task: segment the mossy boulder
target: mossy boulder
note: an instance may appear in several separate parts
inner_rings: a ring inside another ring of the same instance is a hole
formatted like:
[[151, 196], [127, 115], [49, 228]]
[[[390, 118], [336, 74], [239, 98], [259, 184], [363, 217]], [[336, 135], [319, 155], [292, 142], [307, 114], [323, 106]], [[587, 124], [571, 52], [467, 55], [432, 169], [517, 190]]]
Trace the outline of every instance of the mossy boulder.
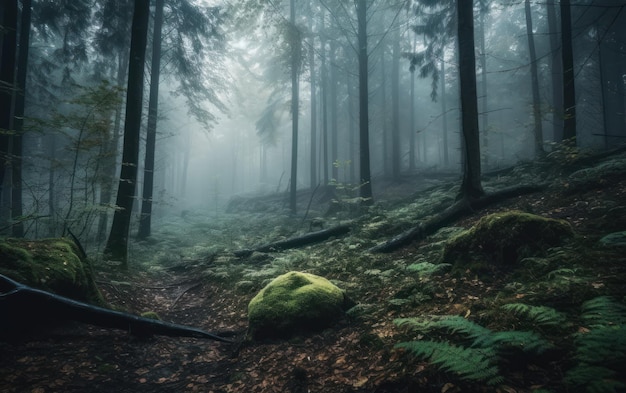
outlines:
[[487, 215], [482, 218], [471, 228], [450, 239], [444, 248], [442, 262], [457, 264], [458, 269], [464, 266], [489, 268], [498, 267], [514, 266], [517, 262], [526, 257], [542, 255], [548, 248], [561, 245], [565, 240], [574, 237], [574, 231], [567, 221], [547, 218], [532, 214], [516, 211], [508, 211]]
[[254, 339], [277, 338], [287, 338], [300, 333], [318, 330], [328, 327], [338, 320], [346, 309], [353, 305], [343, 291], [326, 279], [312, 274], [292, 271], [277, 277], [261, 290], [250, 302], [248, 306], [249, 330], [250, 337]]
[[91, 266], [86, 258], [81, 257], [82, 254], [74, 242], [64, 238], [55, 238], [39, 240], [32, 240], [8, 238], [0, 240], [0, 273], [23, 284], [83, 302], [101, 306], [107, 305], [95, 284]]

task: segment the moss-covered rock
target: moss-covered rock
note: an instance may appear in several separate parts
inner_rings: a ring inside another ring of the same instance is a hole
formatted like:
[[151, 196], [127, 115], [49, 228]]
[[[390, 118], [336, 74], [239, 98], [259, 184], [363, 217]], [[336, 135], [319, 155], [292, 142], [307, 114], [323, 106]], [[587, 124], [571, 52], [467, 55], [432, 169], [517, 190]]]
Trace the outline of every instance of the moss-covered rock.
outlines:
[[476, 225], [452, 238], [445, 246], [442, 258], [444, 262], [457, 264], [461, 268], [465, 265], [477, 266], [481, 264], [486, 268], [513, 266], [522, 258], [541, 255], [549, 248], [560, 245], [565, 240], [574, 236], [574, 231], [566, 221], [547, 218], [527, 213], [516, 211], [508, 211], [488, 215], [480, 219]]
[[329, 326], [337, 320], [350, 305], [348, 300], [343, 291], [326, 279], [312, 274], [292, 271], [277, 277], [259, 292], [250, 302], [248, 307], [249, 331], [251, 338], [256, 339], [289, 337], [301, 332], [318, 330]]
[[63, 238], [55, 238], [39, 240], [32, 240], [8, 238], [0, 240], [0, 273], [23, 284], [87, 303], [104, 306], [105, 302], [94, 282], [93, 272], [88, 260], [80, 257], [81, 253], [73, 241]]

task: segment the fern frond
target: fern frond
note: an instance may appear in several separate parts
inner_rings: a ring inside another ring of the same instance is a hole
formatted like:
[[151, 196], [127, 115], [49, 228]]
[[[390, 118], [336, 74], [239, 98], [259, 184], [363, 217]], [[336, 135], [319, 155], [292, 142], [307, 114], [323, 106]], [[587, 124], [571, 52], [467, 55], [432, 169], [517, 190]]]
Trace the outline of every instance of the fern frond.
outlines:
[[501, 306], [503, 309], [518, 315], [525, 315], [537, 325], [544, 326], [557, 326], [562, 324], [566, 319], [565, 315], [550, 307], [544, 306], [534, 306], [521, 303], [512, 303]]
[[436, 316], [432, 315], [427, 317], [417, 318], [400, 318], [393, 321], [398, 327], [403, 326], [420, 333], [427, 333], [434, 330], [442, 330], [454, 334], [461, 334], [467, 336], [469, 339], [474, 340], [479, 337], [491, 334], [490, 330], [460, 316], [447, 315], [443, 316]]
[[608, 366], [626, 363], [626, 325], [614, 326], [599, 327], [592, 329], [588, 333], [579, 334], [574, 341], [577, 347], [576, 359], [583, 363], [600, 364]]
[[553, 344], [541, 337], [537, 333], [530, 331], [503, 331], [499, 332], [495, 332], [489, 335], [483, 336], [476, 340], [473, 345], [475, 347], [488, 348], [492, 348], [492, 347], [500, 349], [506, 347], [511, 347], [518, 348], [528, 353], [540, 354], [549, 349], [553, 348]]
[[593, 366], [586, 364], [581, 364], [567, 372], [564, 381], [570, 385], [577, 388], [584, 387], [587, 392], [602, 393], [615, 393], [623, 390], [626, 386], [623, 382], [614, 379], [616, 375], [615, 371], [599, 366]]
[[582, 318], [589, 322], [592, 325], [605, 325], [626, 324], [626, 306], [617, 302], [611, 298], [606, 296], [600, 296], [602, 297], [597, 297], [582, 304]]
[[425, 341], [413, 341], [395, 344], [395, 348], [403, 348], [409, 351], [418, 358], [428, 361], [442, 370], [454, 373], [463, 379], [477, 381], [485, 381], [490, 384], [496, 384], [502, 381], [498, 368], [494, 364], [496, 360], [496, 352], [488, 349], [467, 348], [453, 345], [447, 342]]

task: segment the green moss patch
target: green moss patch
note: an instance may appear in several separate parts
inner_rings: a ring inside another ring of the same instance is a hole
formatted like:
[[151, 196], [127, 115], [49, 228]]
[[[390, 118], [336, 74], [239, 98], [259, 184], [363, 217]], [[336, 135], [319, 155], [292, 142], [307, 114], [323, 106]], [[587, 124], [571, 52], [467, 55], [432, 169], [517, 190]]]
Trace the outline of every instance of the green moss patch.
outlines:
[[488, 215], [480, 219], [476, 225], [451, 239], [445, 246], [442, 258], [443, 262], [459, 264], [459, 267], [481, 264], [488, 268], [510, 266], [515, 266], [522, 258], [541, 255], [549, 248], [561, 245], [563, 241], [574, 236], [572, 228], [566, 221], [552, 219], [517, 211], [508, 211]]
[[38, 240], [31, 240], [7, 238], [0, 240], [0, 273], [26, 285], [80, 301], [98, 305], [106, 305], [94, 282], [92, 268], [88, 261], [80, 257], [81, 253], [70, 239], [57, 238]]
[[289, 337], [301, 332], [318, 330], [329, 326], [341, 316], [345, 308], [345, 296], [343, 291], [326, 279], [312, 274], [292, 271], [277, 277], [258, 293], [250, 302], [248, 308], [248, 314], [250, 327], [249, 332], [251, 337], [255, 339]]

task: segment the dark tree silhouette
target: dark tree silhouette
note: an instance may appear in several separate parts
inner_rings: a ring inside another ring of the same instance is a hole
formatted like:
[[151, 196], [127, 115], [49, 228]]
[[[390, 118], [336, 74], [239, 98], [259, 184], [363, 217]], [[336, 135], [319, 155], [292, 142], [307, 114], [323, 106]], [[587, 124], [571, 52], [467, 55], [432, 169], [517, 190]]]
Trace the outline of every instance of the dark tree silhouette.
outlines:
[[146, 146], [144, 166], [144, 177], [142, 193], [141, 213], [139, 223], [138, 238], [142, 239], [150, 236], [151, 230], [152, 205], [154, 174], [156, 133], [158, 114], [158, 101], [161, 57], [161, 38], [163, 19], [164, 0], [157, 0], [155, 6], [155, 11], [153, 33], [150, 88], [147, 125]]
[[571, 6], [569, 0], [560, 0], [561, 22], [561, 36], [562, 54], [563, 76], [563, 95], [564, 115], [563, 140], [572, 142], [575, 146], [576, 130], [576, 107], [575, 84], [575, 80], [573, 58], [572, 33], [571, 16]]
[[128, 269], [128, 241], [130, 224], [133, 205], [135, 199], [139, 145], [139, 140], [143, 94], [143, 87], [145, 52], [146, 47], [149, 15], [149, 0], [135, 0], [135, 6], [133, 15], [126, 108], [126, 114], [124, 130], [124, 140], [122, 162], [116, 204], [117, 208], [114, 214], [111, 230], [104, 252], [107, 258], [122, 262], [121, 269]]
[[367, 12], [367, 5], [366, 0], [355, 0], [356, 4], [358, 31], [358, 50], [359, 72], [359, 119], [360, 163], [360, 196], [365, 204], [372, 204], [372, 194], [370, 164], [369, 137], [369, 109], [368, 66]]
[[478, 115], [477, 93], [475, 63], [476, 65], [474, 46], [474, 26], [473, 1], [457, 0], [459, 59], [461, 105], [461, 123], [465, 149], [463, 178], [459, 197], [472, 199], [481, 197], [484, 193], [481, 183], [480, 141]]

